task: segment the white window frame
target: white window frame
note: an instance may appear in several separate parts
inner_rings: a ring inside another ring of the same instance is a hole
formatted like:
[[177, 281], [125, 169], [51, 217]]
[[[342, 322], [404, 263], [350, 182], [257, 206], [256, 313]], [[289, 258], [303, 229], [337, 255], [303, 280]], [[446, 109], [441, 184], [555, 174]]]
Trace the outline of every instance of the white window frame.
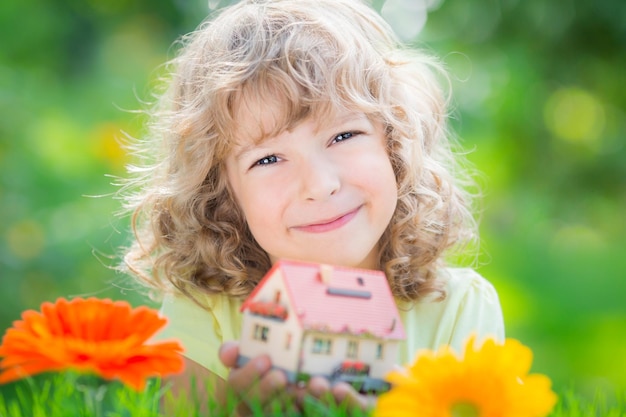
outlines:
[[312, 353], [317, 354], [330, 354], [331, 352], [332, 340], [329, 338], [318, 337], [314, 337], [312, 345]]

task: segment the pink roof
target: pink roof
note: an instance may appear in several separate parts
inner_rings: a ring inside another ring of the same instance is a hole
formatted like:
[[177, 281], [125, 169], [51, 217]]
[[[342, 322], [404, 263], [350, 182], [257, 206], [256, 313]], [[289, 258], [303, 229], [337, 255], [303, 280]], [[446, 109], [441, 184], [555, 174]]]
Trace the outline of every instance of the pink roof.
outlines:
[[405, 335], [395, 302], [383, 272], [370, 270], [334, 266], [328, 281], [324, 282], [321, 277], [321, 268], [319, 264], [281, 260], [270, 270], [241, 307], [243, 312], [266, 281], [271, 278], [280, 270], [294, 311], [288, 313], [297, 316], [304, 329], [318, 329], [326, 332], [337, 333], [347, 332], [353, 334], [369, 333], [379, 338], [388, 339], [404, 339]]

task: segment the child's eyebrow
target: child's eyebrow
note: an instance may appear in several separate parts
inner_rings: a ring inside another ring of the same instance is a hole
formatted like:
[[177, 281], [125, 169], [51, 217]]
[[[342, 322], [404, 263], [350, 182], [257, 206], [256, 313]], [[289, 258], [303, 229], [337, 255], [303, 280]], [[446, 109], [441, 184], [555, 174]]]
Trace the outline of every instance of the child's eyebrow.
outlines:
[[331, 123], [335, 125], [344, 125], [342, 124], [363, 120], [368, 118], [365, 114], [357, 112], [348, 112], [350, 113], [343, 114], [336, 118], [331, 120]]
[[234, 148], [233, 158], [237, 161], [239, 161], [243, 159], [249, 154], [254, 151], [257, 146], [255, 145], [257, 144], [249, 144], [251, 145], [242, 146], [238, 146]]
[[[321, 131], [331, 131], [335, 129], [334, 126], [339, 126], [356, 121], [365, 120], [369, 119], [365, 114], [356, 112], [351, 112], [342, 114], [324, 123], [320, 122], [315, 130], [315, 134]], [[255, 151], [264, 144], [270, 143], [277, 138], [266, 138], [259, 140], [253, 140], [249, 143], [244, 145], [235, 145], [233, 148], [233, 157], [237, 162], [244, 158], [249, 154]]]
[[244, 158], [249, 154], [256, 151], [267, 143], [271, 143], [275, 138], [266, 138], [264, 139], [251, 139], [250, 143], [238, 144], [234, 145], [232, 149], [232, 155], [235, 160], [239, 161]]

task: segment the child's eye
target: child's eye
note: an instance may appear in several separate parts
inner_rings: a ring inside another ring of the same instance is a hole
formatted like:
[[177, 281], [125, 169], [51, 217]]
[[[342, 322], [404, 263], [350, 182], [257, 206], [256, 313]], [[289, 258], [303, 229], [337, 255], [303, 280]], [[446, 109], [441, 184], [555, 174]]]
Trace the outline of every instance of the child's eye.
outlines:
[[358, 132], [345, 132], [338, 135], [333, 138], [332, 143], [336, 143], [341, 142], [348, 139], [352, 138]]
[[275, 163], [278, 162], [278, 157], [274, 155], [269, 155], [260, 159], [253, 164], [253, 166], [257, 166], [270, 165]]

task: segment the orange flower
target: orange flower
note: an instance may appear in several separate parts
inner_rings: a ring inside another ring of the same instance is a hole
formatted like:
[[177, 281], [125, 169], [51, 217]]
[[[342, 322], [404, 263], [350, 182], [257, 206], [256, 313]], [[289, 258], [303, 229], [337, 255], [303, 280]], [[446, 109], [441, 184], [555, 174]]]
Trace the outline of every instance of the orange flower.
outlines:
[[49, 302], [42, 303], [41, 312], [29, 310], [22, 313], [22, 320], [15, 321], [13, 327], [7, 330], [0, 346], [0, 384], [43, 372], [71, 369], [93, 372], [106, 379], [119, 379], [138, 390], [143, 389], [146, 378], [181, 372], [183, 368], [182, 346], [175, 341], [146, 344], [147, 340], [167, 322], [154, 311], [146, 307], [133, 308], [126, 302], [92, 298], [86, 299], [76, 298], [70, 301], [60, 298], [53, 304]]

